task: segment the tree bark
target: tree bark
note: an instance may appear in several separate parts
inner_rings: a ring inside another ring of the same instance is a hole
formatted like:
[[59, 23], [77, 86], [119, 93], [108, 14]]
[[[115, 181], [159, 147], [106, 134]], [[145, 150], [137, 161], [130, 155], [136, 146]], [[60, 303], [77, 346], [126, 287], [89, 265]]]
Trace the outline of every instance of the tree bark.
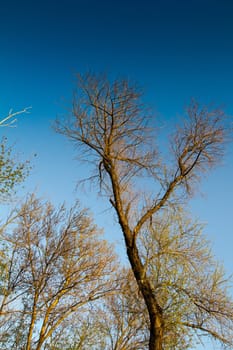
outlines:
[[31, 316], [31, 323], [30, 321], [29, 331], [27, 337], [26, 349], [24, 350], [30, 350], [31, 348], [31, 344], [33, 333], [34, 328], [36, 321], [37, 311], [37, 307], [38, 295], [36, 292], [34, 298], [32, 313]]
[[159, 305], [153, 288], [150, 281], [147, 277], [138, 253], [137, 247], [134, 245], [133, 247], [127, 246], [127, 254], [138, 285], [139, 289], [143, 296], [149, 314], [150, 324], [149, 350], [162, 350], [163, 348], [164, 322], [163, 319], [163, 313], [162, 309]]
[[136, 245], [136, 241], [134, 235], [129, 226], [128, 221], [123, 208], [123, 204], [121, 196], [121, 189], [120, 187], [116, 169], [115, 170], [113, 164], [109, 158], [104, 164], [106, 170], [110, 177], [113, 189], [114, 201], [111, 202], [115, 209], [118, 217], [119, 223], [123, 233], [127, 250], [127, 254], [137, 283], [140, 291], [143, 297], [148, 311], [150, 322], [150, 329], [149, 350], [163, 350], [163, 339], [164, 329], [163, 312], [157, 300], [157, 295], [156, 297], [155, 291], [147, 275], [139, 255], [138, 249]]

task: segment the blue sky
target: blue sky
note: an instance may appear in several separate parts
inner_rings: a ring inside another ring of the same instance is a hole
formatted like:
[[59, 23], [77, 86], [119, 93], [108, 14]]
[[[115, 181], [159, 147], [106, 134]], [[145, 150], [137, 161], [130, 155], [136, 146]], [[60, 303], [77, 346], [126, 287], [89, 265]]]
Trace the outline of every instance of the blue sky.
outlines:
[[[233, 115], [233, 2], [229, 0], [154, 0], [134, 1], [126, 0], [110, 1], [78, 0], [16, 1], [1, 1], [0, 12], [0, 115], [5, 116], [10, 108], [17, 110], [32, 105], [31, 113], [20, 118], [17, 128], [0, 129], [2, 135], [7, 135], [21, 158], [32, 159], [34, 167], [31, 175], [25, 184], [24, 192], [36, 189], [38, 194], [57, 203], [65, 200], [69, 203], [78, 197], [85, 206], [90, 206], [99, 224], [105, 227], [111, 227], [111, 237], [121, 243], [122, 239], [116, 225], [111, 225], [111, 215], [105, 214], [106, 204], [87, 189], [86, 192], [75, 192], [76, 181], [84, 176], [86, 169], [74, 160], [75, 154], [72, 147], [63, 137], [55, 134], [51, 128], [53, 120], [69, 108], [72, 97], [72, 90], [75, 85], [75, 73], [90, 70], [98, 72], [106, 72], [111, 76], [123, 76], [138, 82], [145, 89], [145, 101], [150, 104], [165, 126], [168, 133], [177, 116], [181, 114], [185, 105], [194, 97], [202, 103], [213, 103], [218, 106], [223, 106], [227, 114]], [[232, 184], [233, 168], [233, 146], [229, 144], [223, 164], [204, 179], [199, 191], [190, 204], [194, 214], [203, 222], [207, 223], [206, 231], [213, 244], [215, 255], [225, 263], [227, 272], [232, 273], [233, 262], [232, 253], [233, 238], [232, 231], [233, 223], [232, 208], [233, 188]]]

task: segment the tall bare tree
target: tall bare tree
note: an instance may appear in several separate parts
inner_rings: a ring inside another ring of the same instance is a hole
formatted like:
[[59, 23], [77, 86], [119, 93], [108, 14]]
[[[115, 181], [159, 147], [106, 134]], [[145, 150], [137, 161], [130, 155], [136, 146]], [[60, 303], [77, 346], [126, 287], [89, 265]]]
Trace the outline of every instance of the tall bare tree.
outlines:
[[[2, 316], [13, 315], [13, 319], [22, 318], [22, 324], [18, 325], [19, 331], [23, 329], [24, 335], [21, 339], [26, 343], [20, 345], [27, 350], [40, 350], [55, 330], [62, 325], [63, 321], [78, 310], [85, 311], [85, 307], [91, 302], [97, 300], [115, 289], [112, 277], [116, 264], [115, 258], [112, 247], [99, 237], [101, 233], [93, 224], [86, 210], [81, 210], [77, 204], [69, 211], [63, 206], [56, 210], [49, 202], [45, 203], [38, 200], [32, 196], [27, 201], [17, 212], [16, 218], [13, 224], [13, 233], [8, 229], [2, 233], [2, 237], [8, 244], [10, 249], [14, 254], [13, 265], [8, 267], [8, 285], [12, 285], [16, 281], [15, 287], [8, 290], [7, 298], [3, 298], [2, 309]], [[13, 348], [9, 338], [5, 348]], [[12, 302], [17, 299], [17, 303]]]
[[81, 157], [93, 163], [95, 167], [93, 178], [97, 179], [103, 193], [108, 196], [110, 202], [115, 211], [124, 237], [127, 254], [135, 277], [146, 304], [150, 321], [150, 333], [149, 350], [163, 350], [165, 320], [166, 314], [159, 298], [154, 292], [154, 287], [141, 254], [141, 250], [138, 238], [140, 234], [153, 219], [153, 217], [171, 202], [176, 201], [175, 196], [182, 196], [183, 199], [193, 191], [195, 183], [202, 177], [204, 173], [217, 163], [222, 158], [226, 136], [226, 130], [224, 122], [224, 115], [223, 111], [204, 108], [200, 108], [196, 102], [192, 102], [186, 113], [183, 122], [171, 136], [169, 153], [171, 159], [163, 160], [154, 141], [155, 137], [154, 122], [147, 117], [147, 111], [141, 100], [141, 94], [135, 86], [131, 86], [128, 81], [118, 80], [111, 82], [105, 77], [99, 77], [91, 74], [78, 77], [78, 89], [74, 97], [71, 115], [57, 122], [56, 130], [65, 135], [74, 142]]

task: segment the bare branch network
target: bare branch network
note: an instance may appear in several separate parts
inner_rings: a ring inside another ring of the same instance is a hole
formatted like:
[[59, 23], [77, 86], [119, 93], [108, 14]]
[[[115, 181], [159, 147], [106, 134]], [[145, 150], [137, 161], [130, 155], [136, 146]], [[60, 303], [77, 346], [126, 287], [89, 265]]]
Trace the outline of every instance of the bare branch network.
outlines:
[[[156, 144], [155, 122], [148, 117], [146, 107], [141, 100], [141, 94], [136, 87], [125, 80], [116, 80], [111, 82], [104, 76], [87, 74], [78, 76], [78, 88], [74, 97], [71, 115], [57, 122], [55, 129], [74, 142], [78, 156], [92, 162], [94, 175], [103, 193], [109, 200], [116, 213], [125, 242], [128, 258], [138, 286], [147, 308], [150, 324], [149, 350], [169, 349], [169, 343], [166, 339], [173, 338], [167, 329], [167, 323], [174, 323], [173, 332], [178, 336], [180, 329], [198, 330], [202, 333], [207, 333], [227, 345], [232, 344], [232, 322], [232, 302], [228, 298], [224, 307], [217, 295], [225, 295], [220, 282], [216, 284], [216, 295], [205, 293], [209, 304], [205, 306], [205, 302], [202, 295], [205, 288], [214, 288], [215, 272], [211, 272], [209, 284], [205, 285], [206, 271], [198, 279], [198, 286], [195, 277], [191, 283], [193, 287], [192, 293], [181, 284], [182, 272], [186, 265], [185, 255], [183, 251], [178, 273], [179, 291], [183, 296], [185, 306], [192, 304], [189, 315], [184, 309], [181, 316], [174, 314], [174, 319], [169, 321], [166, 311], [166, 306], [158, 295], [159, 284], [155, 277], [156, 273], [152, 272], [149, 262], [153, 261], [156, 269], [160, 265], [165, 268], [166, 264], [154, 259], [149, 246], [143, 247], [141, 236], [153, 232], [150, 228], [157, 220], [161, 220], [165, 209], [170, 211], [174, 221], [179, 219], [171, 213], [179, 205], [179, 198], [186, 199], [194, 192], [196, 183], [200, 181], [204, 174], [221, 161], [228, 136], [227, 120], [223, 111], [200, 106], [193, 100], [187, 109], [183, 122], [177, 127], [170, 140], [170, 159], [163, 159]], [[171, 305], [175, 305], [177, 296], [177, 284], [163, 285], [163, 290]], [[205, 260], [205, 255], [194, 246], [193, 255], [199, 254], [200, 261]], [[141, 189], [140, 182], [145, 183], [145, 178], [150, 185]], [[204, 312], [209, 321], [206, 325], [201, 316]], [[173, 257], [167, 252], [165, 256], [171, 262]], [[183, 349], [187, 344], [185, 335], [183, 339]], [[217, 303], [222, 311], [215, 312]], [[149, 254], [147, 258], [143, 255], [145, 250]], [[188, 330], [182, 334], [192, 334]], [[168, 275], [172, 282], [174, 276]], [[177, 236], [181, 241], [183, 236]], [[211, 302], [213, 296], [214, 306]], [[157, 242], [153, 237], [152, 242]], [[208, 269], [208, 264], [204, 266]]]

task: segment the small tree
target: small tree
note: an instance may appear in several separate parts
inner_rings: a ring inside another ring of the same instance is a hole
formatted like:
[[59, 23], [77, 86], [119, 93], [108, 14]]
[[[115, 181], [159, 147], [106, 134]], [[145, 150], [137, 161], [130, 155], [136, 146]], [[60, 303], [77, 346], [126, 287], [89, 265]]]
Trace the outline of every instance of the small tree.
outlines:
[[[20, 162], [13, 156], [13, 148], [7, 145], [7, 138], [3, 136], [0, 145], [0, 198], [3, 202], [6, 198], [9, 199], [9, 195], [13, 192], [18, 184], [22, 183], [28, 174], [30, 169], [28, 161], [24, 162]], [[0, 320], [1, 336], [0, 334], [1, 341], [4, 337], [7, 341], [9, 334], [9, 328], [10, 314], [6, 313], [4, 309], [9, 302], [8, 298], [10, 294], [12, 295], [15, 288], [18, 283], [17, 276], [15, 281], [11, 275], [11, 271], [14, 261], [14, 251], [8, 251], [8, 244], [4, 243], [0, 237], [1, 246], [0, 257]], [[12, 127], [16, 125], [17, 120], [17, 116], [28, 112], [29, 108], [24, 109], [16, 112], [10, 111], [7, 116], [0, 120], [0, 127]], [[6, 227], [12, 219], [12, 216], [6, 221], [8, 221], [4, 226]], [[0, 232], [2, 233], [4, 227], [1, 227]]]
[[[2, 199], [9, 195], [15, 187], [18, 184], [22, 183], [27, 175], [29, 170], [29, 162], [17, 162], [12, 155], [12, 147], [7, 146], [7, 138], [3, 137], [0, 143], [0, 195]], [[0, 120], [0, 127], [14, 127], [17, 121], [17, 116], [28, 112], [29, 108], [24, 109], [16, 112], [10, 111], [8, 115], [4, 118]]]
[[[19, 319], [22, 314], [22, 321], [18, 326], [22, 332], [22, 322], [24, 325], [23, 329], [24, 337], [20, 337], [25, 343], [18, 345], [28, 350], [32, 349], [40, 350], [56, 329], [62, 325], [63, 321], [78, 310], [84, 310], [89, 303], [97, 300], [112, 291], [115, 287], [111, 277], [117, 262], [111, 248], [106, 241], [99, 239], [100, 232], [92, 223], [87, 211], [81, 210], [77, 204], [69, 211], [63, 206], [56, 210], [49, 202], [44, 203], [31, 196], [27, 201], [17, 212], [13, 233], [3, 232], [4, 241], [8, 242], [9, 248], [14, 254], [14, 263], [9, 269], [8, 276], [10, 280], [8, 285], [12, 285], [12, 281], [17, 281], [15, 287], [11, 289], [12, 293], [8, 293], [7, 298], [2, 306], [3, 316], [9, 314], [13, 315], [13, 319]], [[12, 347], [9, 339], [6, 348]], [[16, 336], [19, 331], [13, 332]], [[4, 344], [0, 347], [4, 349]]]
[[192, 347], [196, 340], [200, 340], [201, 336], [207, 336], [227, 346], [232, 346], [233, 306], [232, 298], [229, 293], [229, 281], [224, 274], [223, 267], [214, 261], [208, 242], [202, 232], [202, 226], [192, 221], [185, 211], [176, 206], [167, 208], [153, 217], [153, 221], [149, 225], [145, 231], [140, 233], [139, 239], [142, 259], [154, 288], [153, 292], [163, 310], [164, 320], [163, 350], [183, 350]]
[[[163, 161], [154, 142], [155, 137], [154, 128], [150, 129], [146, 111], [140, 99], [141, 95], [135, 87], [130, 85], [127, 81], [119, 80], [111, 83], [104, 77], [97, 77], [91, 74], [78, 77], [78, 93], [74, 96], [72, 116], [57, 123], [57, 131], [64, 134], [78, 145], [79, 154], [93, 163], [95, 167], [94, 177], [98, 180], [103, 193], [107, 195], [116, 214], [124, 237], [127, 254], [140, 291], [144, 299], [148, 311], [150, 322], [150, 331], [149, 350], [161, 350], [164, 346], [166, 315], [160, 300], [154, 292], [154, 286], [142, 255], [142, 250], [138, 238], [155, 216], [165, 208], [168, 204], [177, 202], [177, 196], [182, 196], [183, 201], [194, 189], [194, 185], [208, 169], [215, 165], [222, 158], [226, 136], [226, 131], [224, 123], [224, 113], [219, 110], [209, 110], [205, 108], [201, 108], [193, 101], [188, 109], [183, 123], [174, 133], [171, 139], [170, 158], [167, 162]], [[226, 316], [231, 322], [231, 315]], [[144, 186], [146, 177], [148, 184]], [[150, 189], [159, 189], [156, 192]]]

